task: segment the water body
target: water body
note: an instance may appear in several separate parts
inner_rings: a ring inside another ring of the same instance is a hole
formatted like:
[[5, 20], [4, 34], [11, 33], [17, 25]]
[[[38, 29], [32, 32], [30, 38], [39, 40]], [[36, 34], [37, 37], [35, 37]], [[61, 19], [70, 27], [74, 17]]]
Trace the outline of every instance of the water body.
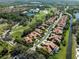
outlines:
[[76, 18], [76, 20], [79, 20], [79, 12], [78, 12], [74, 14]]
[[28, 13], [27, 16], [34, 16], [36, 14], [30, 13]]

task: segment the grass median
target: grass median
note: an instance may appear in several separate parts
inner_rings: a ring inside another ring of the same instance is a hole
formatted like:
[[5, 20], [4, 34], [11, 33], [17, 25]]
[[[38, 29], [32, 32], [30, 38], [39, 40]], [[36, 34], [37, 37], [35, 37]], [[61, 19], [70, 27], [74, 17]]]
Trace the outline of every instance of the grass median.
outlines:
[[74, 36], [72, 36], [72, 59], [76, 59], [76, 49], [75, 51], [76, 47], [76, 42], [74, 38]]

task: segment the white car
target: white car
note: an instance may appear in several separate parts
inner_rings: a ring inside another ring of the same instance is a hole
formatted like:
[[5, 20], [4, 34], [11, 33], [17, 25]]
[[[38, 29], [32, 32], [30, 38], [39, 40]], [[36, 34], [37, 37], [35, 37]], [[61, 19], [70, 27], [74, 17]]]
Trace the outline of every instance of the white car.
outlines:
[[76, 48], [76, 58], [79, 59], [79, 48]]

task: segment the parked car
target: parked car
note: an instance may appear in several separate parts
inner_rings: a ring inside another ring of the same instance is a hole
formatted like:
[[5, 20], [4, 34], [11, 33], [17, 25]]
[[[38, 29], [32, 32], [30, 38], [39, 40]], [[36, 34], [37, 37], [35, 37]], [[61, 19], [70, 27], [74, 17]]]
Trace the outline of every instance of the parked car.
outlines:
[[79, 59], [79, 46], [77, 46], [76, 51], [76, 59]]

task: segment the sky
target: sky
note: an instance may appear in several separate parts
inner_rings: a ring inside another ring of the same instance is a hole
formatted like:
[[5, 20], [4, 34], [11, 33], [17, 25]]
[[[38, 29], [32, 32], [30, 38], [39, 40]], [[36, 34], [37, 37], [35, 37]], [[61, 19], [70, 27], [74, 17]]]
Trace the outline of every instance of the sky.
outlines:
[[[0, 2], [10, 2], [21, 1], [28, 1], [26, 0], [0, 0]], [[79, 0], [55, 0], [56, 1], [79, 1]], [[51, 0], [53, 1], [55, 1], [53, 0]], [[30, 1], [31, 0], [29, 0], [29, 1]], [[32, 1], [33, 1], [34, 0], [32, 0]]]
[[0, 0], [0, 2], [7, 2], [12, 1], [12, 2], [17, 0]]

